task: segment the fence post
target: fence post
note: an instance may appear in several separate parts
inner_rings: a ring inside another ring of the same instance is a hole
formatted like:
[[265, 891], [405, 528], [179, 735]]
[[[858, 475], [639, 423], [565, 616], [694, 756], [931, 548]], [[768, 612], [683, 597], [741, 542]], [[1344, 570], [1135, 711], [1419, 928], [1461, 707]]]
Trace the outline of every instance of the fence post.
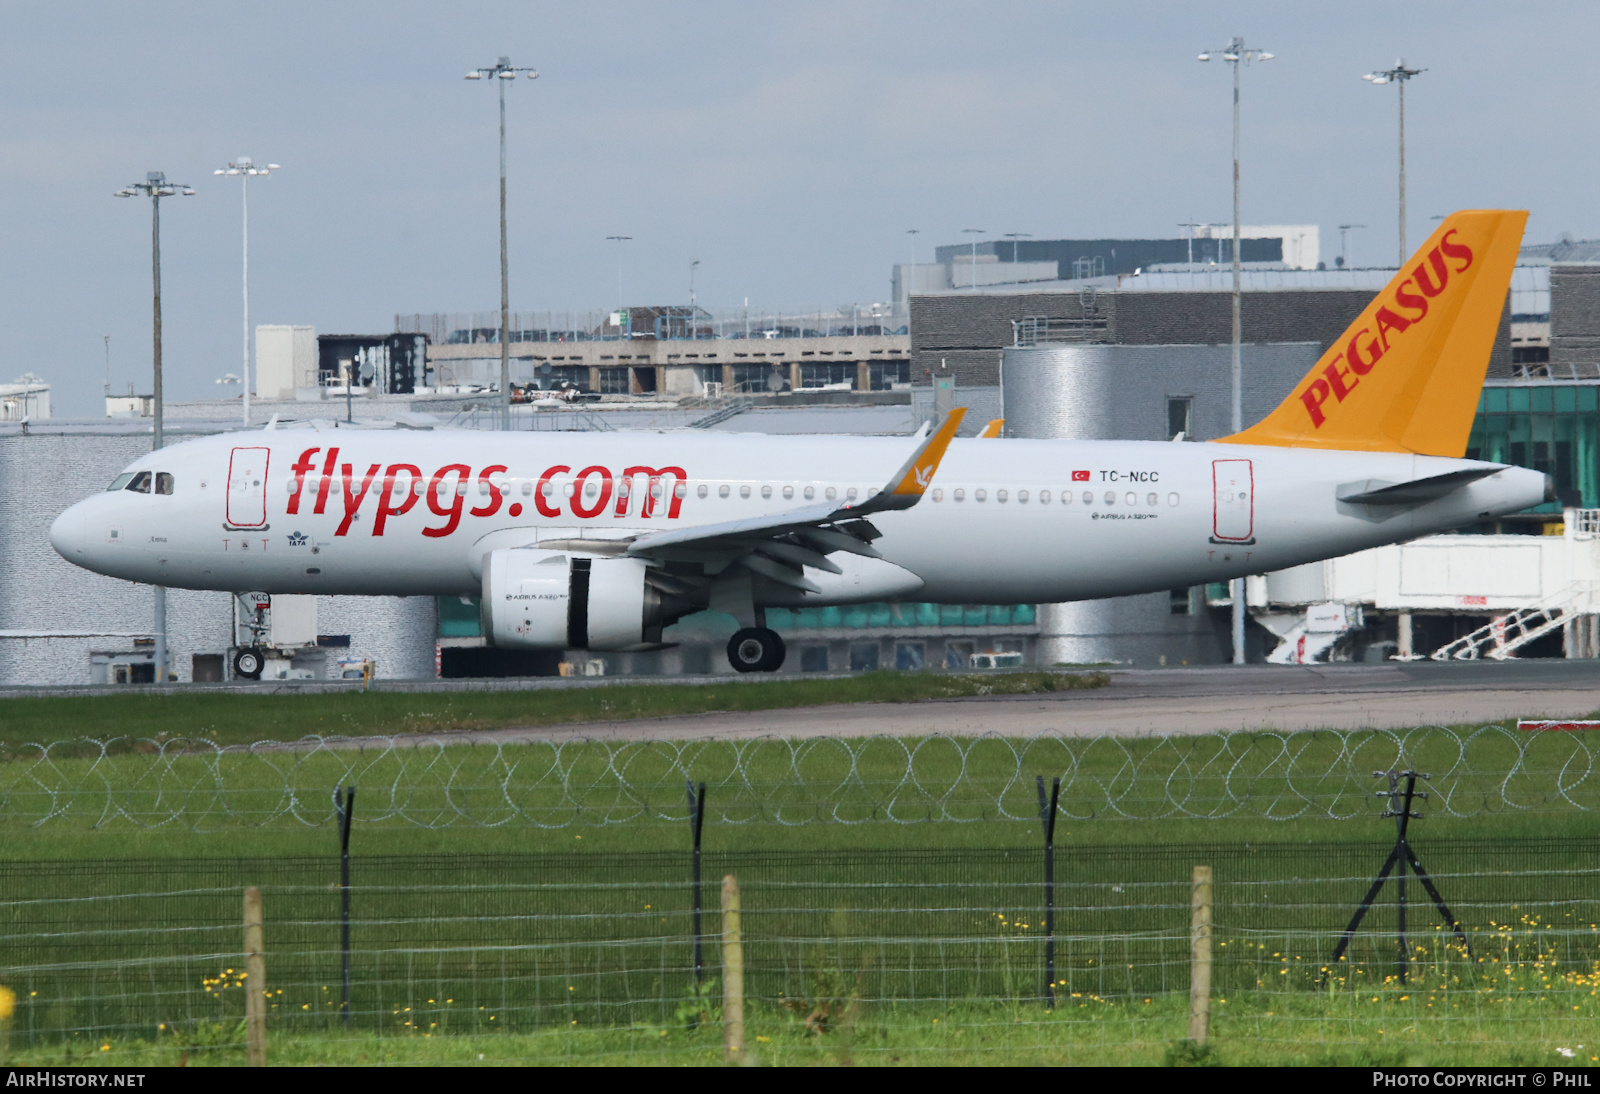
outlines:
[[1192, 886], [1191, 961], [1191, 981], [1188, 1040], [1196, 1045], [1207, 1042], [1210, 1005], [1212, 960], [1212, 915], [1213, 875], [1211, 866], [1197, 865], [1193, 867]]
[[688, 794], [692, 835], [692, 908], [693, 958], [695, 981], [697, 987], [701, 984], [703, 977], [702, 886], [702, 838], [705, 798], [705, 782], [700, 783], [697, 791], [691, 779], [688, 783]]
[[343, 1023], [348, 1028], [351, 1023], [351, 993], [350, 868], [349, 844], [355, 788], [350, 786], [342, 791], [337, 789], [335, 798], [339, 824], [340, 852], [341, 931], [342, 979], [341, 1011]]
[[731, 874], [724, 877], [721, 895], [721, 906], [723, 922], [723, 1012], [725, 1061], [742, 1061], [745, 1038], [744, 1019], [743, 960], [740, 915], [740, 894], [736, 878]]
[[247, 1063], [251, 1066], [264, 1066], [266, 1062], [266, 997], [262, 899], [261, 891], [257, 886], [244, 889], [243, 906], [244, 946], [246, 967], [245, 997], [247, 1049]]
[[1043, 776], [1035, 776], [1045, 843], [1045, 929], [1046, 989], [1047, 1009], [1054, 1009], [1056, 998], [1054, 927], [1054, 859], [1053, 836], [1058, 807], [1060, 784], [1059, 777], [1053, 779], [1051, 793], [1047, 804], [1045, 795]]

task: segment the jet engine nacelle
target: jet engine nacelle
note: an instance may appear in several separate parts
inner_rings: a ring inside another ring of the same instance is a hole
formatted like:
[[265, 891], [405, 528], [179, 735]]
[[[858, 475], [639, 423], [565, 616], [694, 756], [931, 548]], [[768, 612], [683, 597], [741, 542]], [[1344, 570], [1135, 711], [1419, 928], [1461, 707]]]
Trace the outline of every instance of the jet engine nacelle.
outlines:
[[481, 607], [483, 631], [495, 647], [617, 651], [658, 644], [666, 614], [661, 595], [646, 579], [647, 565], [639, 559], [574, 557], [565, 553], [535, 549], [501, 548], [491, 552], [484, 558]]

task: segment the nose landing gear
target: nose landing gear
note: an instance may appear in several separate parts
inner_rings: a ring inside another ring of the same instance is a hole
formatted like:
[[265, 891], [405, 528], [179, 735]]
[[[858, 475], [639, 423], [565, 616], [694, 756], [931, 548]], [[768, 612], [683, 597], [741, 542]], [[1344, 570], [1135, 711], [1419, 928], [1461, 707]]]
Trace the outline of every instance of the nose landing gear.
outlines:
[[783, 664], [786, 654], [785, 644], [776, 632], [764, 627], [741, 628], [730, 640], [727, 649], [729, 662], [735, 670], [743, 673], [754, 672], [774, 672]]
[[233, 659], [233, 667], [235, 675], [240, 678], [254, 680], [259, 679], [264, 668], [264, 656], [261, 650], [252, 647], [238, 650]]

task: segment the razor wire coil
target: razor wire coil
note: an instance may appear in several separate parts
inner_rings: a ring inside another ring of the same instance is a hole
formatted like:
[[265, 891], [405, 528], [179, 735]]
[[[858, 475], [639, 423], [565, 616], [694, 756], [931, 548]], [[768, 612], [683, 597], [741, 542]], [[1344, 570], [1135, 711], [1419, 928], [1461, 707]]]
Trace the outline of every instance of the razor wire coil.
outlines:
[[433, 828], [526, 825], [551, 829], [687, 821], [686, 780], [708, 782], [708, 818], [714, 825], [911, 823], [1036, 820], [1035, 776], [1061, 777], [1060, 813], [1069, 820], [1257, 817], [1270, 820], [1347, 819], [1372, 815], [1373, 772], [1411, 765], [1431, 772], [1429, 812], [1458, 816], [1600, 809], [1595, 745], [1579, 733], [1528, 734], [1494, 725], [1474, 729], [1224, 734], [1147, 737], [911, 737], [696, 739], [619, 742], [586, 738], [511, 742], [480, 738], [459, 743], [440, 737], [307, 738], [228, 747], [201, 739], [103, 739], [12, 746], [0, 752], [0, 825], [47, 824], [215, 827], [334, 824], [333, 787], [359, 785], [361, 821]]

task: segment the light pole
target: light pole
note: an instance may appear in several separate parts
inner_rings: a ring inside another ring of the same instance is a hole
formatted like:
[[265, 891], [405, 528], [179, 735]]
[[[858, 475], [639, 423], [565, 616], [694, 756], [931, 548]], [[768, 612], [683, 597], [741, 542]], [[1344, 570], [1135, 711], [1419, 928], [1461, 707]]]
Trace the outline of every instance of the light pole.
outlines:
[[507, 184], [506, 177], [505, 83], [515, 79], [519, 72], [535, 80], [539, 74], [531, 68], [518, 68], [511, 65], [509, 58], [501, 55], [494, 66], [471, 70], [464, 77], [469, 80], [494, 79], [498, 86], [499, 108], [499, 210], [501, 317], [499, 336], [501, 424], [503, 429], [510, 429], [511, 401], [509, 366], [509, 307], [506, 205]]
[[270, 163], [262, 167], [255, 166], [250, 158], [241, 156], [234, 161], [229, 162], [226, 168], [213, 170], [214, 175], [240, 176], [242, 182], [243, 246], [243, 358], [242, 385], [243, 389], [242, 420], [247, 428], [250, 423], [250, 404], [253, 382], [251, 363], [250, 310], [249, 284], [248, 183], [251, 176], [269, 176], [271, 171], [281, 169], [280, 165]]
[[1367, 228], [1365, 224], [1340, 224], [1339, 228], [1341, 235], [1340, 268], [1349, 268], [1349, 263], [1347, 251], [1349, 234], [1350, 230]]
[[985, 233], [985, 229], [967, 228], [962, 230], [962, 234], [968, 234], [972, 236], [971, 247], [971, 288], [976, 289], [976, 256], [977, 236]]
[[1194, 229], [1203, 225], [1198, 222], [1184, 222], [1177, 225], [1186, 229], [1187, 253], [1187, 261], [1191, 266], [1194, 260], [1192, 247], [1194, 236]]
[[[1031, 238], [1031, 233], [1024, 233], [1014, 232], [1012, 233], [1006, 233], [1003, 237], [1011, 240], [1013, 244], [1013, 266], [1018, 262], [1018, 241], [1023, 238]], [[1016, 280], [1017, 276], [1015, 271], [1013, 271], [1013, 279]]]
[[910, 255], [911, 261], [904, 279], [904, 291], [907, 319], [909, 325], [909, 316], [910, 298], [912, 290], [912, 280], [915, 276], [916, 260], [916, 235], [921, 234], [921, 229], [909, 229], [905, 232], [910, 238]]
[[689, 318], [691, 325], [691, 340], [697, 339], [697, 322], [695, 317], [696, 307], [696, 299], [694, 283], [696, 270], [700, 264], [700, 260], [692, 259], [689, 266], [689, 291], [690, 313]]
[[[1242, 431], [1241, 301], [1240, 214], [1240, 64], [1274, 59], [1274, 54], [1262, 50], [1247, 48], [1242, 37], [1234, 37], [1229, 45], [1219, 50], [1203, 52], [1197, 58], [1202, 62], [1210, 62], [1213, 51], [1232, 66], [1233, 89], [1232, 94], [1233, 129], [1232, 150], [1233, 211], [1232, 240], [1232, 284], [1231, 427], [1234, 432]], [[1245, 664], [1245, 627], [1245, 580], [1238, 578], [1233, 580], [1231, 589], [1232, 613], [1233, 664]]]
[[[160, 268], [159, 204], [162, 198], [180, 194], [191, 197], [195, 191], [187, 186], [169, 183], [162, 171], [148, 172], [144, 182], [130, 184], [114, 194], [119, 197], [148, 196], [151, 202], [152, 216], [153, 360], [153, 451], [163, 448], [162, 320]], [[167, 675], [166, 618], [165, 587], [153, 585], [154, 630], [155, 634], [154, 666], [156, 683], [165, 684]]]
[[610, 235], [605, 238], [609, 241], [614, 241], [617, 245], [617, 307], [619, 334], [620, 336], [623, 328], [622, 321], [623, 304], [622, 279], [622, 243], [629, 241], [634, 237], [623, 235]]
[[1409, 256], [1407, 245], [1406, 220], [1405, 116], [1405, 86], [1410, 79], [1427, 70], [1407, 68], [1403, 59], [1398, 59], [1392, 69], [1375, 71], [1365, 75], [1361, 78], [1377, 86], [1395, 82], [1399, 88], [1399, 234], [1399, 266], [1403, 266]]

